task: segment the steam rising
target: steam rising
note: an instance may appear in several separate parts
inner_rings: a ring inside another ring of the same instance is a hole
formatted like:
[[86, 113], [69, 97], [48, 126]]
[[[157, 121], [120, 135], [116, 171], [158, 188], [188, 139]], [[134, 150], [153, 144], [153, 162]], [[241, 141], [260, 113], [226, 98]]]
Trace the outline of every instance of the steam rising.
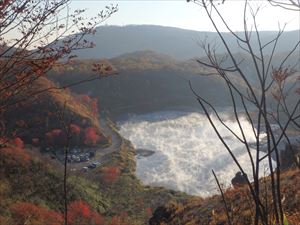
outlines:
[[[137, 176], [146, 184], [157, 186], [162, 186], [177, 190], [183, 191], [189, 194], [205, 196], [211, 195], [217, 192], [217, 186], [213, 177], [211, 170], [214, 169], [221, 183], [228, 187], [235, 173], [239, 171], [232, 159], [210, 125], [205, 115], [198, 113], [166, 112], [160, 112], [151, 114], [136, 116], [120, 124], [121, 128], [121, 134], [131, 141], [135, 148], [154, 150], [156, 153], [148, 157], [137, 158]], [[243, 145], [227, 130], [219, 122], [217, 126], [226, 141], [251, 179], [251, 166], [248, 153]], [[241, 124], [249, 142], [255, 142], [253, 131], [251, 125], [246, 119], [242, 119]], [[237, 123], [229, 119], [228, 115], [224, 114], [226, 124], [241, 137]], [[261, 175], [267, 172], [267, 162], [263, 162], [261, 169]], [[252, 148], [252, 155], [256, 156], [256, 151]]]

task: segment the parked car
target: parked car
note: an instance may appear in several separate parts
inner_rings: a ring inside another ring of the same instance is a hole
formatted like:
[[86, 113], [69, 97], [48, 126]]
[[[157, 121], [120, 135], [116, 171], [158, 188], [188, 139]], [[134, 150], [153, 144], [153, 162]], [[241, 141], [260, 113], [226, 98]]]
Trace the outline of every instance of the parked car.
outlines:
[[97, 167], [95, 164], [92, 163], [87, 166], [89, 169], [93, 169]]
[[83, 167], [82, 170], [84, 172], [88, 172], [89, 168], [87, 167]]
[[94, 161], [96, 162], [91, 163], [97, 167], [101, 165], [102, 164], [98, 161]]

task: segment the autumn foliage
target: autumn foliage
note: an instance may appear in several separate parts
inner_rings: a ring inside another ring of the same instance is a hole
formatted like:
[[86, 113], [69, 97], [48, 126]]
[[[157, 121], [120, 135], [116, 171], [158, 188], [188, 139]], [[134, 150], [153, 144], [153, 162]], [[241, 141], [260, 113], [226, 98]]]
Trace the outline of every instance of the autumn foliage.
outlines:
[[129, 225], [131, 224], [126, 221], [127, 216], [125, 213], [124, 215], [122, 214], [120, 215], [113, 216], [109, 224], [110, 225]]
[[[29, 0], [20, 1], [8, 0], [2, 0], [0, 3], [0, 83], [0, 139], [12, 137], [12, 129], [7, 129], [7, 125], [11, 127], [7, 122], [7, 118], [12, 111], [17, 112], [21, 111], [27, 105], [31, 105], [39, 100], [44, 93], [48, 93], [54, 90], [58, 92], [66, 89], [71, 86], [91, 80], [85, 79], [67, 84], [62, 87], [54, 85], [49, 87], [45, 86], [39, 86], [40, 81], [45, 82], [48, 72], [55, 68], [63, 68], [73, 60], [76, 56], [74, 52], [81, 49], [92, 48], [95, 44], [84, 38], [88, 35], [95, 34], [97, 26], [118, 10], [116, 6], [111, 5], [106, 7], [95, 16], [88, 18], [84, 18], [85, 9], [67, 10], [70, 0], [37, 0], [33, 1]], [[89, 103], [95, 116], [97, 112], [97, 100], [92, 99]], [[18, 118], [15, 124], [16, 128], [27, 128], [27, 124]], [[91, 79], [98, 79], [107, 71], [94, 71], [94, 67], [92, 71], [97, 72]], [[25, 113], [30, 115], [30, 111]]]
[[81, 129], [77, 124], [71, 123], [69, 126], [69, 128], [72, 134], [74, 134], [79, 135], [81, 131]]
[[100, 225], [104, 224], [104, 220], [102, 216], [91, 208], [89, 205], [81, 200], [79, 200], [71, 203], [68, 208], [68, 225], [81, 225], [85, 224], [92, 225]]
[[79, 95], [75, 96], [75, 101], [79, 103], [83, 104], [92, 112], [94, 116], [97, 116], [98, 114], [98, 102], [97, 98], [91, 98], [90, 96], [86, 95]]
[[14, 139], [12, 143], [14, 145], [19, 148], [23, 148], [24, 147], [24, 143], [21, 138], [18, 137]]
[[67, 137], [65, 132], [60, 129], [53, 129], [53, 130], [46, 133], [45, 135], [45, 139], [48, 145], [60, 146], [64, 146], [65, 145], [67, 141]]
[[61, 214], [43, 207], [35, 205], [31, 203], [23, 202], [19, 203], [17, 203], [13, 204], [10, 208], [11, 215], [13, 222], [13, 224], [18, 225], [30, 224], [33, 225], [62, 225], [63, 223], [63, 219]]
[[[30, 160], [31, 157], [30, 156], [26, 151], [26, 150], [20, 148], [4, 147], [6, 148], [1, 148], [0, 155], [0, 164], [1, 166], [1, 161], [5, 162], [6, 167], [10, 167], [11, 168], [15, 166], [26, 166]], [[10, 168], [5, 168], [8, 169]], [[5, 169], [4, 167], [3, 169]]]
[[85, 129], [85, 133], [84, 142], [85, 144], [90, 146], [94, 146], [98, 143], [96, 142], [103, 140], [103, 136], [98, 133], [96, 128], [92, 127], [89, 127]]
[[106, 183], [112, 183], [116, 182], [119, 177], [121, 172], [119, 168], [117, 167], [105, 167], [102, 169], [103, 177], [103, 181]]
[[37, 146], [41, 143], [40, 142], [39, 138], [32, 138], [32, 144], [36, 146]]
[[[64, 223], [62, 213], [54, 211], [44, 207], [28, 202], [19, 202], [12, 204], [9, 208], [10, 218], [5, 218], [0, 216], [0, 222], [9, 220], [11, 222], [8, 224], [19, 225], [23, 225], [27, 224], [32, 225], [63, 225]], [[81, 200], [77, 200], [69, 204], [68, 211], [68, 225], [104, 225], [104, 218], [97, 212], [91, 208], [88, 204]]]

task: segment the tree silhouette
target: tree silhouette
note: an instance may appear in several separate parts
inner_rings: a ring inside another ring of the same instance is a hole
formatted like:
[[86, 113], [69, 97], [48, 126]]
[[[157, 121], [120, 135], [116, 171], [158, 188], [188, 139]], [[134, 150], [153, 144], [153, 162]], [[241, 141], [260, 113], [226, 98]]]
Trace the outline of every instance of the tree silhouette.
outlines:
[[[81, 49], [92, 48], [95, 44], [85, 39], [86, 36], [94, 34], [96, 26], [107, 19], [118, 10], [116, 6], [108, 6], [105, 11], [101, 11], [97, 15], [90, 18], [84, 18], [82, 14], [86, 11], [82, 9], [71, 12], [69, 6], [70, 0], [10, 0], [6, 0], [0, 2], [0, 75], [0, 124], [3, 126], [4, 114], [8, 109], [22, 107], [29, 101], [43, 93], [55, 89], [63, 89], [90, 80], [98, 79], [100, 74], [105, 76], [113, 71], [106, 71], [106, 66], [98, 65], [97, 70], [93, 67], [90, 71], [95, 70], [92, 76], [61, 87], [48, 87], [44, 89], [38, 89], [31, 88], [36, 81], [41, 77], [46, 76], [48, 71], [55, 67], [62, 67], [75, 57], [74, 52]], [[5, 136], [5, 126], [1, 131], [1, 136]]]
[[[91, 69], [92, 75], [88, 77], [60, 87], [54, 85], [40, 89], [35, 87], [37, 82], [42, 78], [46, 77], [48, 72], [54, 68], [62, 68], [76, 57], [74, 51], [94, 47], [94, 44], [86, 39], [86, 35], [93, 35], [95, 32], [95, 27], [107, 19], [117, 11], [117, 7], [112, 5], [107, 7], [96, 15], [89, 18], [84, 18], [85, 9], [79, 9], [72, 12], [69, 7], [71, 0], [4, 0], [0, 2], [0, 125], [1, 129], [0, 134], [0, 152], [9, 153], [12, 148], [5, 148], [11, 138], [16, 136], [16, 130], [6, 129], [6, 114], [11, 110], [16, 111], [33, 102], [38, 100], [41, 94], [55, 90], [64, 90], [69, 87], [75, 85], [115, 73], [105, 65], [95, 64]], [[53, 130], [45, 134], [47, 142], [58, 146], [63, 145], [69, 145], [69, 134], [59, 130]], [[67, 206], [65, 206], [64, 224], [67, 225]], [[20, 139], [15, 139], [15, 145], [21, 147], [22, 143]], [[65, 169], [64, 181], [66, 179], [66, 167]], [[18, 152], [21, 148], [16, 148]], [[12, 157], [10, 154], [5, 155]]]
[[[255, 206], [254, 225], [262, 224], [266, 225], [273, 224], [284, 224], [284, 211], [280, 186], [281, 164], [280, 160], [279, 143], [283, 140], [290, 143], [287, 129], [293, 125], [297, 126], [297, 121], [299, 117], [299, 109], [300, 101], [298, 97], [296, 101], [289, 101], [290, 96], [298, 93], [297, 86], [299, 79], [295, 69], [298, 65], [288, 65], [288, 61], [299, 48], [300, 41], [296, 42], [293, 49], [282, 57], [281, 61], [275, 65], [276, 46], [285, 29], [280, 29], [273, 39], [265, 42], [261, 39], [258, 27], [257, 17], [259, 9], [252, 6], [250, 1], [244, 1], [243, 16], [244, 28], [243, 32], [234, 32], [231, 28], [222, 14], [219, 5], [226, 4], [226, 1], [210, 0], [197, 0], [193, 2], [202, 7], [219, 37], [220, 42], [226, 48], [226, 54], [220, 56], [216, 52], [216, 45], [204, 41], [200, 44], [207, 56], [207, 60], [197, 59], [198, 63], [210, 69], [209, 76], [218, 76], [225, 82], [231, 102], [233, 119], [239, 126], [239, 132], [234, 132], [221, 117], [222, 112], [208, 101], [198, 94], [190, 82], [190, 87], [219, 139], [237, 166], [249, 189]], [[234, 153], [218, 127], [219, 123], [227, 129], [237, 141], [242, 143], [244, 148], [248, 155], [252, 174], [246, 174], [245, 169]], [[261, 164], [263, 159], [267, 159], [271, 181], [271, 199], [261, 192], [263, 188], [259, 178], [262, 171]], [[224, 34], [220, 31], [220, 26], [225, 27], [231, 36], [235, 38], [238, 46], [243, 53], [237, 56], [224, 38]], [[251, 125], [255, 142], [251, 144], [248, 136], [245, 132], [241, 121], [245, 117]], [[299, 10], [299, 4], [295, 1], [283, 1], [269, 0], [271, 4], [286, 8], [286, 3]], [[246, 72], [245, 64], [252, 68], [251, 75]], [[267, 149], [263, 150], [263, 135], [265, 137]], [[272, 48], [271, 55], [265, 54], [266, 48]], [[230, 218], [229, 210], [225, 204], [229, 223]], [[241, 86], [234, 85], [238, 78]], [[276, 169], [273, 164], [274, 159], [276, 163]], [[214, 115], [218, 120], [213, 119]], [[279, 127], [279, 132], [275, 130]]]

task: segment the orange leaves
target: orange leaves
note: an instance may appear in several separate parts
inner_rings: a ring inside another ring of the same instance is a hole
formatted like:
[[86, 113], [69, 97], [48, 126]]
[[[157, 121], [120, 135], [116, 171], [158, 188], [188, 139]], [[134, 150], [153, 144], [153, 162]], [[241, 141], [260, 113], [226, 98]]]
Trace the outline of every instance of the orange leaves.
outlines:
[[40, 206], [37, 206], [31, 203], [23, 202], [19, 203], [17, 203], [13, 204], [10, 208], [10, 210], [14, 224], [18, 225], [25, 224], [46, 225], [62, 225], [63, 223], [63, 219], [61, 214]]
[[121, 172], [119, 168], [117, 167], [104, 167], [102, 170], [103, 176], [102, 178], [105, 183], [112, 183], [116, 182], [119, 177]]
[[80, 225], [84, 224], [95, 225], [101, 225], [104, 223], [104, 219], [103, 218], [100, 214], [95, 211], [91, 209], [89, 205], [81, 200], [77, 201], [75, 201], [70, 204], [68, 210], [68, 225]]

